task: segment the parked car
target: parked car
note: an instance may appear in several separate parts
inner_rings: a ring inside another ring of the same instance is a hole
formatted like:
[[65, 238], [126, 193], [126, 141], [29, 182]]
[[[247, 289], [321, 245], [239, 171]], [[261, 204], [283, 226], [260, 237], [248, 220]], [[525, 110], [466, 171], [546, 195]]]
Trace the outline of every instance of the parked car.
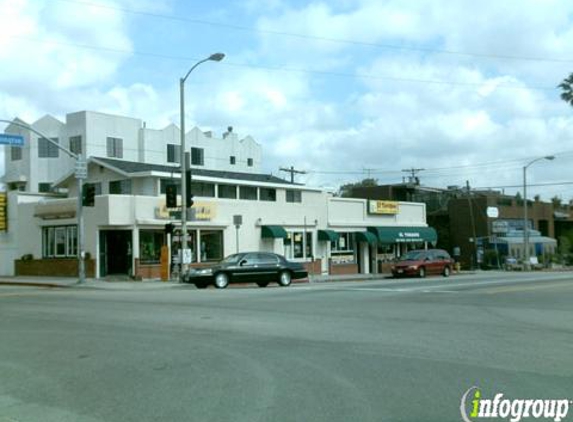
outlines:
[[438, 249], [430, 249], [428, 250], [414, 250], [410, 251], [400, 258], [401, 259], [392, 266], [392, 273], [394, 277], [409, 276], [418, 276], [423, 278], [427, 275], [442, 275], [447, 278], [451, 273], [454, 262], [450, 256], [446, 251]]
[[254, 282], [260, 287], [265, 287], [271, 282], [277, 282], [281, 286], [285, 287], [291, 285], [291, 280], [305, 278], [309, 275], [302, 264], [288, 261], [281, 255], [263, 252], [246, 252], [230, 255], [216, 265], [189, 270], [184, 278], [185, 282], [193, 284], [198, 288], [205, 288], [210, 284], [214, 284], [218, 289], [226, 288], [229, 283]]

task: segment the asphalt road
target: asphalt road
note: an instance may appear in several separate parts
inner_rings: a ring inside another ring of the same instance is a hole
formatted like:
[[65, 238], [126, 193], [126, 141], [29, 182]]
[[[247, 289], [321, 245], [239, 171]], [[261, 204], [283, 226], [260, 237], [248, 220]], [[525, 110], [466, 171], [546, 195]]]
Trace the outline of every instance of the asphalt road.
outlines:
[[[418, 280], [329, 283], [280, 287], [196, 290], [193, 286], [180, 286], [169, 289], [140, 291], [0, 287], [0, 422], [165, 421], [323, 421], [327, 422], [408, 421], [461, 421], [460, 404], [463, 393], [473, 386], [480, 386], [484, 398], [500, 393], [509, 398], [573, 398], [573, 273], [534, 274], [487, 274]], [[573, 421], [573, 404], [568, 419]]]

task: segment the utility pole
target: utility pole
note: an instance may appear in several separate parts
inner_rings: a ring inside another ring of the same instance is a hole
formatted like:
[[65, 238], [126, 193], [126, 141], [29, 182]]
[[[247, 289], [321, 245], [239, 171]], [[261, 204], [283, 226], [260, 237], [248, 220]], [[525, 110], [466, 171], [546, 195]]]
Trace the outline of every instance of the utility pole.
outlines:
[[297, 174], [307, 174], [307, 172], [305, 171], [297, 170], [296, 171], [292, 165], [290, 168], [282, 168], [284, 167], [279, 168], [280, 171], [284, 171], [285, 172], [290, 173], [290, 175], [291, 183], [294, 184], [294, 175]]
[[419, 177], [417, 177], [417, 174], [426, 169], [422, 168], [412, 168], [410, 169], [403, 169], [402, 172], [409, 173], [412, 175], [408, 177], [410, 178], [409, 179], [410, 183], [414, 183], [418, 185], [419, 185]]
[[477, 262], [477, 242], [475, 221], [473, 211], [473, 205], [471, 199], [470, 186], [469, 181], [466, 181], [466, 190], [468, 202], [470, 217], [472, 227], [472, 231], [474, 242], [474, 248], [472, 260], [472, 271], [474, 268], [474, 262], [478, 263]]

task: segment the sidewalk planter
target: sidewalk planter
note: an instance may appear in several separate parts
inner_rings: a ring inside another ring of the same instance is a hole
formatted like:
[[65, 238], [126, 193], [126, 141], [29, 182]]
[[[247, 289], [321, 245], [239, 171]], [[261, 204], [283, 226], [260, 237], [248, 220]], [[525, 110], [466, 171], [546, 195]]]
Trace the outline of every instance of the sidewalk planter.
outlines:
[[[16, 276], [38, 276], [61, 277], [73, 277], [78, 275], [78, 260], [75, 258], [56, 258], [52, 259], [22, 259], [14, 261]], [[90, 278], [95, 277], [95, 260], [91, 259], [86, 259], [86, 276]]]

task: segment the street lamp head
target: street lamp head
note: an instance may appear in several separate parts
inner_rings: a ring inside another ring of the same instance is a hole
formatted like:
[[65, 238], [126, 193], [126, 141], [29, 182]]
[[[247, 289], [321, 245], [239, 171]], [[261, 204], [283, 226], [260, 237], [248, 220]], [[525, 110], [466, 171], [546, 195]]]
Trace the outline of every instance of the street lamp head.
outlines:
[[209, 60], [215, 61], [219, 62], [218, 61], [224, 60], [222, 59], [226, 56], [225, 55], [224, 53], [213, 53], [209, 58]]
[[556, 157], [552, 155], [550, 156], [545, 156], [544, 158], [547, 160], [554, 160], [555, 158]]

